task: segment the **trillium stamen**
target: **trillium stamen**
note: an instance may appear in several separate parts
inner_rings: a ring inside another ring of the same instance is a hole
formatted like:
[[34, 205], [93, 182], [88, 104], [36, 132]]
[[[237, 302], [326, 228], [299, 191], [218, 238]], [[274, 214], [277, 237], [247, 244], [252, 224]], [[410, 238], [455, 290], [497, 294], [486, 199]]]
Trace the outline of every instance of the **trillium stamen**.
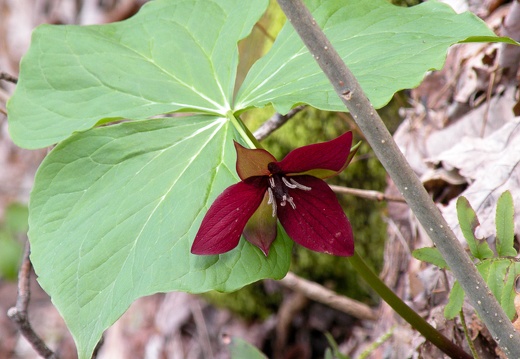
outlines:
[[277, 207], [273, 192], [271, 188], [267, 188], [269, 198], [267, 204], [270, 205], [271, 203], [272, 207], [272, 217], [276, 217], [277, 211]]
[[286, 177], [282, 177], [282, 180], [286, 186], [292, 189], [294, 189], [298, 187], [296, 184], [293, 184], [288, 181]]
[[290, 182], [293, 184], [294, 188], [297, 188], [302, 190], [309, 191], [313, 188], [306, 186], [305, 186], [297, 182], [293, 179], [291, 177]]
[[280, 206], [285, 207], [288, 202], [292, 209], [296, 209], [296, 205], [294, 202], [293, 197], [289, 194], [288, 189], [298, 189], [310, 190], [311, 188], [300, 184], [295, 181], [292, 183], [284, 176], [280, 174], [272, 174], [269, 178], [269, 183], [272, 189], [273, 195], [275, 199], [279, 202]]
[[283, 202], [280, 204], [283, 206], [285, 206], [286, 202], [288, 202], [294, 210], [295, 208], [296, 210], [296, 206], [294, 202], [292, 197], [285, 195], [283, 197]]

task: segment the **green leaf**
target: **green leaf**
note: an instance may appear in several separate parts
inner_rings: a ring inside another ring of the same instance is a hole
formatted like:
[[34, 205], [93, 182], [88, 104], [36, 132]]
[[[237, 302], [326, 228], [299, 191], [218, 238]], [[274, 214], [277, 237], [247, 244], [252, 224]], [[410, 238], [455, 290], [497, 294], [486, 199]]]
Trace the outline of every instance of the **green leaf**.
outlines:
[[517, 294], [516, 291], [516, 281], [517, 277], [520, 273], [520, 263], [513, 261], [512, 260], [510, 266], [508, 267], [507, 278], [505, 278], [505, 283], [502, 294], [500, 302], [502, 307], [510, 320], [512, 320], [516, 314], [516, 310], [514, 305], [514, 301]]
[[[501, 305], [508, 317], [512, 319], [516, 313], [514, 301], [516, 295], [515, 286], [515, 282], [517, 277], [520, 272], [520, 264], [510, 259], [493, 258], [477, 263], [477, 268], [490, 290]], [[453, 319], [459, 313], [462, 308], [464, 297], [464, 291], [456, 281], [449, 296], [449, 302], [445, 309], [444, 314], [447, 319]]]
[[[516, 295], [515, 286], [515, 282], [517, 277], [520, 272], [520, 264], [510, 259], [498, 259], [487, 259], [477, 264], [477, 268], [487, 285], [502, 307], [509, 318], [512, 319], [516, 313], [514, 305], [514, 300]], [[462, 308], [464, 297], [464, 291], [456, 281], [450, 293], [449, 301], [443, 313], [447, 319], [453, 319], [459, 313]]]
[[450, 293], [449, 297], [449, 301], [444, 310], [444, 316], [448, 319], [452, 319], [459, 315], [459, 314], [462, 309], [465, 294], [463, 290], [458, 281], [456, 281]]
[[[398, 90], [416, 87], [422, 80], [426, 72], [432, 69], [439, 69], [443, 66], [448, 47], [472, 36], [486, 36], [488, 40], [501, 41], [482, 21], [471, 13], [457, 14], [447, 5], [434, 1], [429, 1], [410, 8], [395, 6], [384, 0], [360, 1], [356, 0], [332, 1], [308, 0], [307, 4], [317, 22], [324, 30], [330, 41], [357, 78], [375, 108], [384, 106]], [[290, 24], [286, 23], [269, 53], [252, 67], [237, 95], [235, 109], [243, 109], [254, 106], [259, 107], [272, 103], [278, 112], [285, 113], [296, 104], [305, 103], [324, 110], [345, 111], [345, 107], [320, 69]]]
[[514, 305], [514, 299], [516, 294], [515, 289], [515, 280], [520, 268], [520, 264], [510, 259], [489, 259], [477, 264], [477, 268], [479, 272], [483, 277], [490, 290], [495, 296], [510, 319], [512, 319], [516, 313]]
[[255, 347], [249, 343], [242, 339], [238, 337], [233, 337], [229, 345], [231, 357], [231, 359], [267, 359], [267, 357]]
[[489, 273], [492, 262], [492, 260], [485, 260], [485, 261], [477, 263], [476, 268], [477, 266], [477, 269], [483, 278], [486, 283], [488, 283], [489, 277]]
[[[507, 276], [508, 267], [511, 265], [511, 261], [506, 259], [498, 259], [496, 260], [487, 260], [478, 264], [477, 263], [477, 268], [482, 275], [486, 283], [491, 291], [495, 296], [500, 303], [504, 287]], [[481, 269], [485, 266], [485, 270]]]
[[211, 203], [225, 188], [238, 180], [235, 170], [236, 156], [232, 140], [236, 134], [228, 119], [216, 116], [203, 115], [174, 119], [170, 118], [122, 123], [117, 125], [97, 128], [75, 134], [56, 146], [43, 162], [37, 173], [30, 201], [29, 233], [32, 249], [31, 258], [42, 288], [48, 293], [64, 318], [76, 341], [80, 358], [89, 358], [102, 333], [123, 313], [136, 298], [158, 292], [178, 291], [201, 292], [210, 290], [231, 291], [263, 278], [282, 278], [287, 272], [290, 260], [291, 242], [282, 230], [266, 258], [258, 248], [243, 239], [236, 249], [219, 256], [198, 256], [190, 254], [190, 247], [203, 217]]
[[520, 46], [520, 43], [508, 37], [498, 37], [495, 35], [491, 36], [471, 36], [464, 40], [459, 42], [464, 43], [486, 42], [500, 42], [517, 46]]
[[457, 199], [456, 208], [457, 206], [457, 214], [461, 230], [470, 250], [472, 255], [476, 258], [482, 260], [495, 256], [485, 239], [477, 239], [474, 234], [476, 227], [480, 224], [476, 215], [468, 200], [462, 196]]
[[[329, 349], [328, 347], [325, 353], [325, 357], [327, 357], [327, 353], [329, 353], [330, 357], [333, 359], [349, 359], [348, 357], [340, 352], [338, 345], [335, 340], [333, 336], [329, 333], [328, 332], [324, 333], [330, 347]], [[332, 352], [329, 352], [331, 348]]]
[[437, 266], [437, 267], [445, 269], [449, 269], [448, 265], [437, 248], [429, 247], [424, 247], [426, 248], [421, 248], [413, 251], [412, 253], [413, 257], [421, 261], [427, 262]]
[[265, 10], [268, 2], [264, 0], [251, 1], [233, 0], [156, 0], [145, 4], [136, 16], [124, 21], [106, 25], [84, 26], [66, 26], [42, 25], [34, 31], [30, 48], [22, 61], [18, 85], [8, 104], [9, 128], [13, 140], [21, 147], [32, 148], [44, 147], [62, 140], [74, 132], [87, 129], [99, 122], [104, 123], [123, 118], [143, 118], [175, 111], [189, 111], [225, 115], [231, 107], [238, 57], [237, 42], [249, 34], [253, 26]]
[[498, 199], [496, 213], [496, 226], [497, 230], [496, 237], [496, 246], [498, 257], [505, 257], [509, 256], [516, 257], [517, 252], [514, 248], [514, 207], [512, 195], [509, 191], [505, 191]]

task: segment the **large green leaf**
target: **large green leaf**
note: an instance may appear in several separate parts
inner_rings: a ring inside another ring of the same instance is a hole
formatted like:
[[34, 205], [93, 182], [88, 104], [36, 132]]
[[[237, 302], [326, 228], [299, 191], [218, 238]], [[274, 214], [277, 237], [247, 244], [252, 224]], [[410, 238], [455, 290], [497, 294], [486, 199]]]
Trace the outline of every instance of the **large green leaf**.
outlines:
[[142, 118], [174, 111], [184, 110], [225, 115], [231, 107], [238, 56], [237, 42], [249, 34], [253, 26], [268, 5], [266, 0], [245, 1], [239, 0], [155, 0], [145, 5], [137, 15], [119, 23], [91, 26], [62, 26], [42, 25], [34, 32], [30, 49], [22, 60], [19, 82], [8, 105], [10, 134], [19, 146], [30, 148], [44, 147], [62, 140], [75, 131], [88, 129], [100, 121], [105, 122], [119, 118]]
[[259, 249], [243, 240], [236, 249], [220, 256], [198, 256], [190, 254], [190, 246], [207, 208], [224, 188], [237, 181], [235, 169], [236, 156], [232, 141], [236, 134], [228, 119], [209, 115], [177, 119], [161, 119], [123, 123], [118, 125], [96, 128], [75, 134], [59, 144], [46, 158], [38, 171], [30, 202], [30, 225], [31, 257], [41, 285], [63, 316], [76, 341], [80, 358], [88, 358], [101, 335], [129, 306], [136, 298], [153, 293], [177, 290], [192, 292], [201, 292], [210, 290], [231, 291], [265, 277], [281, 279], [288, 271], [291, 243], [281, 229], [267, 259]]
[[[481, 42], [495, 36], [485, 23], [471, 13], [457, 14], [447, 5], [432, 0], [414, 7], [406, 8], [395, 6], [384, 0], [359, 1], [309, 0], [307, 4], [317, 22], [324, 30], [330, 41], [357, 78], [373, 105], [378, 108], [386, 104], [397, 90], [418, 86], [427, 70], [441, 68], [445, 60], [447, 48], [453, 44], [474, 36], [482, 36]], [[324, 110], [344, 111], [345, 107], [320, 69], [288, 22], [279, 35], [270, 52], [255, 64], [247, 76], [237, 96], [235, 109], [243, 109], [253, 106], [257, 107], [272, 103], [279, 112], [285, 113], [297, 103], [306, 103]]]

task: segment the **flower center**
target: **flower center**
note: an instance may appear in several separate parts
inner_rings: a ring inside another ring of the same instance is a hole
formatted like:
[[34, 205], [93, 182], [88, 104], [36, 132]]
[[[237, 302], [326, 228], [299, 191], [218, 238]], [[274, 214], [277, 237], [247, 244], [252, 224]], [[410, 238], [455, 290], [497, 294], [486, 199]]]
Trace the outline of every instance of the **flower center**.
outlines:
[[296, 206], [293, 200], [289, 193], [289, 189], [298, 189], [306, 191], [310, 191], [312, 187], [305, 186], [297, 182], [293, 178], [289, 178], [279, 173], [273, 173], [269, 178], [269, 182], [268, 193], [269, 197], [268, 204], [271, 204], [273, 209], [272, 216], [275, 217], [277, 213], [277, 203], [284, 208], [288, 202], [292, 208], [296, 210]]

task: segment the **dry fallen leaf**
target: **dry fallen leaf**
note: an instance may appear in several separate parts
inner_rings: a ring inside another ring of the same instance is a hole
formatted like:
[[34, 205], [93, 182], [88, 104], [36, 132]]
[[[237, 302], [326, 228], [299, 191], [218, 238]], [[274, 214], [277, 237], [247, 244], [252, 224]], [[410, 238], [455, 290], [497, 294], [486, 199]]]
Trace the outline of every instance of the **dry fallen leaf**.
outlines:
[[[469, 185], [462, 195], [466, 197], [476, 212], [480, 222], [480, 226], [477, 230], [477, 235], [490, 238], [496, 234], [495, 219], [496, 202], [501, 194], [507, 190], [511, 191], [516, 210], [515, 217], [515, 233], [520, 233], [520, 173], [520, 119], [516, 119], [504, 125], [504, 126], [486, 138], [464, 138], [453, 148], [441, 153], [431, 160], [439, 163], [446, 169], [456, 168], [461, 176], [465, 177]], [[460, 235], [460, 230], [458, 225], [455, 204], [456, 200], [452, 200], [447, 207], [441, 209], [450, 226]], [[462, 234], [458, 238], [463, 239]]]
[[518, 331], [520, 330], [520, 294], [518, 293], [516, 293], [514, 304], [517, 316], [513, 323], [514, 328]]

